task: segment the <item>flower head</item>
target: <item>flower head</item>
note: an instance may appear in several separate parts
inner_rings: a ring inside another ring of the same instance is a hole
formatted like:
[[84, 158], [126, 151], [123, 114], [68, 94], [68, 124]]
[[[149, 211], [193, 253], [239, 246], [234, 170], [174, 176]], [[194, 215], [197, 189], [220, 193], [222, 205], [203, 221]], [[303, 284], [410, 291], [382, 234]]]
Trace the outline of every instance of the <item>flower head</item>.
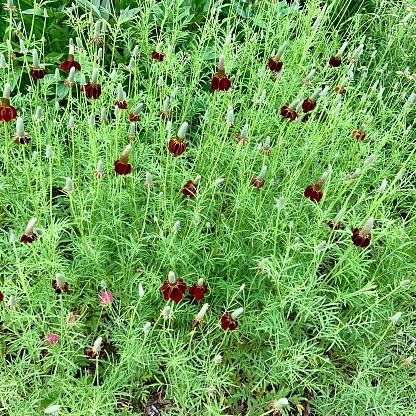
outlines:
[[159, 290], [163, 293], [164, 298], [167, 302], [167, 300], [171, 299], [175, 302], [179, 302], [182, 298], [182, 297], [186, 290], [187, 286], [183, 279], [179, 277], [175, 277], [175, 273], [171, 271], [168, 275], [168, 279], [164, 281], [162, 286]]
[[94, 176], [99, 179], [105, 176], [105, 171], [103, 169], [103, 161], [100, 159], [97, 163], [97, 168], [93, 173]]
[[29, 143], [31, 139], [28, 133], [24, 131], [24, 126], [23, 121], [21, 117], [17, 117], [16, 122], [16, 131], [13, 135], [12, 137], [14, 138], [14, 143], [24, 145]]
[[252, 185], [257, 188], [260, 188], [264, 186], [264, 178], [267, 172], [267, 166], [264, 166], [261, 171], [259, 175], [252, 178], [251, 181]]
[[207, 291], [207, 286], [203, 278], [201, 278], [189, 288], [188, 291], [190, 295], [194, 296], [194, 297], [196, 301], [200, 301], [204, 296]]
[[356, 137], [357, 142], [358, 141], [362, 141], [366, 137], [365, 126], [363, 123], [360, 128], [361, 129], [356, 129], [352, 131], [351, 137]]
[[305, 99], [302, 103], [302, 111], [306, 113], [313, 110], [316, 106], [316, 101], [322, 91], [322, 88], [318, 88], [315, 92], [311, 97]]
[[275, 72], [279, 72], [282, 70], [283, 66], [283, 62], [281, 61], [281, 57], [287, 46], [287, 41], [285, 41], [278, 51], [276, 55], [275, 56], [271, 56], [268, 61], [268, 66], [270, 70]]
[[123, 90], [122, 85], [119, 83], [117, 87], [117, 98], [115, 102], [114, 101], [114, 106], [116, 106], [121, 110], [126, 110], [128, 107], [126, 99], [126, 94]]
[[163, 109], [159, 111], [159, 115], [160, 115], [163, 121], [167, 121], [169, 118], [172, 113], [173, 115], [173, 111], [169, 109], [170, 99], [170, 98], [171, 97], [167, 96], [164, 101], [163, 105]]
[[52, 332], [50, 332], [46, 337], [45, 341], [44, 341], [43, 345], [49, 345], [49, 346], [54, 344], [58, 342], [59, 338], [60, 337], [56, 334]]
[[290, 120], [290, 122], [291, 122], [297, 118], [298, 118], [298, 113], [296, 112], [296, 108], [300, 101], [301, 100], [297, 99], [295, 101], [290, 104], [288, 103], [283, 106], [280, 111], [280, 115]]
[[24, 233], [21, 238], [20, 242], [24, 244], [31, 243], [37, 239], [37, 236], [33, 231], [34, 226], [37, 220], [36, 218], [32, 218], [27, 225], [26, 229]]
[[104, 306], [107, 306], [113, 303], [113, 299], [111, 291], [106, 291], [100, 294], [100, 304]]
[[249, 138], [247, 137], [248, 129], [248, 124], [245, 124], [242, 129], [240, 133], [235, 134], [235, 138], [237, 138], [237, 144], [241, 144], [241, 146], [244, 146], [250, 142]]
[[231, 330], [235, 330], [237, 328], [238, 324], [238, 317], [243, 313], [244, 309], [240, 307], [232, 313], [228, 312], [223, 315], [221, 319], [221, 326], [223, 330], [227, 330], [227, 329]]
[[184, 138], [188, 128], [188, 123], [184, 122], [179, 130], [178, 134], [168, 142], [168, 149], [170, 153], [171, 153], [176, 157], [180, 155], [185, 151], [187, 147], [187, 143], [186, 143]]
[[143, 106], [143, 103], [139, 103], [136, 107], [134, 111], [129, 114], [129, 120], [131, 123], [136, 122], [140, 120], [140, 113]]
[[33, 49], [33, 65], [31, 69], [30, 70], [30, 76], [34, 79], [42, 79], [44, 78], [46, 73], [44, 68], [41, 67], [38, 60], [38, 54], [36, 49]]
[[98, 99], [101, 94], [101, 86], [98, 82], [98, 68], [94, 68], [92, 75], [91, 81], [86, 83], [82, 88], [81, 86], [81, 91], [85, 92], [86, 97], [89, 99], [93, 98], [94, 99]]
[[319, 202], [321, 199], [323, 195], [322, 187], [329, 173], [325, 172], [322, 176], [315, 184], [307, 186], [304, 192], [304, 196], [309, 199], [313, 202]]
[[56, 279], [52, 281], [52, 286], [55, 291], [57, 294], [61, 294], [63, 292], [68, 293], [69, 291], [68, 283], [65, 280], [62, 274], [60, 273], [56, 273], [55, 278], [56, 276]]
[[365, 248], [369, 246], [371, 239], [371, 231], [373, 227], [374, 222], [374, 218], [370, 217], [367, 222], [365, 226], [362, 228], [354, 228], [352, 231], [352, 242], [353, 240], [354, 245]]
[[10, 84], [6, 82], [4, 89], [3, 96], [1, 100], [0, 111], [0, 121], [10, 122], [11, 120], [16, 118], [17, 117], [17, 113], [16, 108], [10, 105]]
[[199, 184], [201, 177], [201, 175], [197, 175], [194, 180], [188, 180], [190, 181], [186, 182], [182, 189], [182, 193], [186, 196], [190, 196], [189, 197], [191, 200], [199, 190]]
[[195, 328], [201, 323], [204, 318], [204, 317], [209, 306], [209, 304], [205, 303], [201, 308], [201, 309], [193, 321], [193, 327]]
[[151, 58], [160, 62], [162, 62], [166, 55], [165, 53], [161, 51], [162, 43], [159, 43], [156, 48], [151, 54]]
[[223, 91], [227, 91], [231, 87], [231, 83], [225, 73], [224, 56], [225, 55], [221, 54], [219, 60], [217, 73], [213, 76], [211, 83], [211, 88], [213, 91], [218, 90]]
[[120, 159], [115, 161], [114, 164], [114, 169], [116, 173], [120, 175], [131, 174], [132, 172], [132, 168], [130, 164], [128, 162], [129, 158], [129, 154], [132, 148], [132, 146], [131, 145], [127, 145], [120, 157]]
[[95, 341], [92, 347], [91, 346], [87, 352], [87, 356], [91, 359], [95, 357], [100, 358], [104, 355], [104, 350], [102, 346], [102, 337], [98, 337]]
[[342, 60], [342, 56], [346, 48], [348, 43], [346, 42], [344, 42], [344, 43], [341, 47], [336, 55], [331, 57], [329, 61], [329, 65], [333, 67], [339, 67], [341, 64]]
[[70, 45], [69, 48], [69, 53], [66, 60], [65, 60], [61, 63], [60, 67], [62, 71], [68, 71], [72, 68], [75, 68], [75, 70], [81, 71], [81, 67], [79, 63], [74, 59], [74, 45]]

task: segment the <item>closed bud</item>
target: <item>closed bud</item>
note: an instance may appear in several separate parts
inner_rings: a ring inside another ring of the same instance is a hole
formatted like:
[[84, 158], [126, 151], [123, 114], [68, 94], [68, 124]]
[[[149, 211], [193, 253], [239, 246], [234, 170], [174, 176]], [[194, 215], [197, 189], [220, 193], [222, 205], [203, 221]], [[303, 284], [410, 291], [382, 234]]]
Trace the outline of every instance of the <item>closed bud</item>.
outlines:
[[45, 154], [46, 158], [50, 159], [54, 157], [54, 154], [52, 149], [50, 145], [47, 145], [46, 147]]
[[397, 313], [390, 317], [389, 316], [389, 320], [394, 324], [397, 323], [397, 322], [400, 318], [402, 314], [402, 312], [397, 312]]
[[151, 328], [151, 324], [150, 322], [146, 322], [146, 323], [143, 328], [143, 332], [146, 334], [148, 334], [150, 332]]
[[21, 117], [17, 117], [16, 122], [16, 128], [17, 136], [20, 137], [24, 137], [25, 135], [23, 120]]
[[178, 232], [180, 229], [180, 221], [176, 221], [174, 225], [173, 230], [174, 232]]
[[90, 114], [90, 116], [88, 124], [92, 126], [96, 125], [95, 124], [95, 116], [94, 114]]
[[372, 165], [375, 159], [375, 155], [374, 153], [370, 155], [364, 162], [365, 164], [369, 166]]
[[285, 199], [283, 196], [279, 198], [280, 199], [275, 198], [276, 202], [276, 208], [280, 209], [284, 208], [285, 203]]
[[92, 348], [93, 353], [98, 354], [100, 352], [102, 340], [102, 337], [98, 337], [95, 341]]
[[68, 81], [69, 84], [72, 84], [76, 82], [75, 79], [75, 69], [76, 71], [75, 67], [71, 67], [69, 72]]
[[186, 132], [187, 134], [188, 127], [188, 123], [186, 122], [184, 122], [181, 126], [178, 132], [177, 137], [181, 139], [184, 139]]
[[383, 193], [385, 191], [387, 184], [387, 179], [383, 179], [383, 180], [380, 186], [377, 190], [378, 192]]
[[411, 280], [407, 279], [408, 280], [403, 280], [400, 284], [401, 286], [405, 286], [409, 284], [410, 284]]
[[4, 54], [0, 54], [0, 68], [7, 68], [7, 64], [5, 59]]
[[145, 293], [143, 287], [141, 283], [139, 283], [138, 287], [139, 297], [143, 298]]
[[35, 68], [39, 68], [40, 66], [38, 58], [38, 54], [36, 49], [33, 49], [32, 53], [32, 57], [33, 67]]
[[105, 107], [102, 107], [100, 115], [100, 119], [103, 123], [107, 118], [107, 112]]
[[75, 124], [74, 117], [72, 116], [70, 116], [68, 123], [68, 128], [70, 129], [74, 129], [76, 127]]
[[168, 304], [167, 307], [166, 305], [162, 311], [161, 316], [165, 319], [171, 318], [172, 317], [171, 312], [171, 308]]
[[69, 177], [67, 177], [66, 180], [66, 184], [65, 188], [68, 192], [69, 193], [75, 192], [74, 191], [73, 182], [71, 178]]
[[235, 321], [236, 320], [237, 320], [239, 316], [243, 313], [244, 309], [241, 307], [237, 309], [231, 314], [231, 319]]
[[20, 53], [25, 54], [26, 54], [26, 48], [23, 40], [21, 39], [19, 39]]
[[229, 124], [233, 124], [235, 119], [234, 114], [233, 107], [231, 106], [228, 107], [227, 116], [227, 123]]
[[35, 116], [35, 120], [39, 121], [40, 120], [43, 118], [42, 108], [39, 105], [36, 110]]

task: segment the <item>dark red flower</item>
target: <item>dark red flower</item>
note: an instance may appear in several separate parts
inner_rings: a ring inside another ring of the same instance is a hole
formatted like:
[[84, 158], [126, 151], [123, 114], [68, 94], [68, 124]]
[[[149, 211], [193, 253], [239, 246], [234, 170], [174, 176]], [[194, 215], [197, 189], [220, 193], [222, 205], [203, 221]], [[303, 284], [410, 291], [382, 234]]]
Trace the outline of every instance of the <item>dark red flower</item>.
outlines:
[[0, 292], [0, 301], [1, 303], [4, 299], [4, 296], [2, 292]]
[[59, 285], [56, 279], [52, 281], [52, 286], [55, 291], [57, 294], [61, 294], [62, 292], [69, 293], [69, 289], [68, 284], [67, 282], [64, 282], [64, 284], [60, 286]]
[[339, 67], [341, 64], [342, 58], [339, 56], [332, 56], [329, 61], [329, 65], [332, 67]]
[[177, 302], [181, 301], [182, 297], [186, 290], [187, 286], [183, 279], [179, 277], [176, 278], [173, 272], [169, 272], [168, 279], [164, 281], [162, 287], [159, 289], [162, 293], [166, 302], [170, 299], [177, 303]]
[[0, 121], [2, 121], [9, 122], [17, 117], [17, 112], [16, 108], [10, 105], [10, 100], [6, 98], [3, 97], [1, 101], [2, 101], [1, 105], [0, 106]]
[[184, 139], [180, 138], [176, 136], [170, 140], [168, 144], [168, 148], [169, 152], [173, 154], [176, 157], [182, 154], [186, 150], [187, 146], [187, 144]]
[[231, 87], [231, 83], [227, 76], [226, 76], [224, 71], [218, 71], [213, 77], [211, 83], [211, 88], [213, 91], [218, 90], [223, 91], [227, 91]]
[[129, 115], [129, 121], [132, 122], [136, 122], [140, 120], [140, 114], [136, 114], [133, 112], [132, 111]]
[[337, 86], [333, 89], [340, 94], [344, 94], [346, 91], [344, 86]]
[[[104, 356], [105, 352], [103, 346], [101, 346], [101, 341], [98, 345], [98, 349], [95, 345], [89, 348], [86, 354], [90, 359], [92, 359], [96, 357], [98, 358], [102, 358]], [[97, 341], [96, 342], [97, 344]]]
[[27, 132], [24, 132], [23, 136], [19, 136], [17, 132], [15, 132], [12, 137], [14, 138], [14, 143], [17, 144], [27, 145], [30, 141], [31, 139]]
[[120, 159], [115, 161], [114, 164], [114, 169], [117, 174], [122, 175], [131, 174], [132, 172], [132, 168], [130, 164], [128, 162], [129, 158], [129, 154], [131, 150], [132, 146], [131, 145], [127, 145], [120, 157]]
[[164, 52], [158, 51], [153, 51], [151, 54], [151, 58], [160, 62], [162, 62], [166, 55]]
[[358, 141], [363, 141], [366, 136], [366, 132], [364, 130], [358, 129], [354, 129], [351, 135], [351, 137], [356, 137], [357, 142]]
[[271, 71], [278, 72], [283, 68], [283, 62], [275, 56], [271, 57], [270, 57], [268, 61], [268, 66]]
[[193, 284], [188, 290], [189, 294], [193, 296], [195, 296], [194, 297], [196, 301], [200, 301], [204, 296], [207, 291], [207, 286], [203, 279], [202, 278], [198, 280], [198, 282]]
[[22, 236], [20, 242], [24, 244], [31, 243], [37, 239], [37, 235], [36, 234], [32, 232], [33, 233], [28, 234], [25, 232]]
[[90, 82], [88, 82], [83, 86], [81, 87], [81, 91], [86, 93], [85, 94], [88, 99], [94, 98], [92, 99], [97, 99], [100, 97], [101, 93], [101, 85], [97, 83], [95, 85]]
[[302, 108], [303, 112], [307, 113], [308, 112], [313, 110], [316, 106], [316, 101], [315, 101], [310, 98], [306, 98], [303, 102], [302, 104]]
[[186, 196], [190, 196], [189, 197], [191, 200], [199, 190], [199, 185], [200, 175], [198, 175], [194, 180], [190, 180], [184, 185], [182, 189], [182, 193]]
[[313, 202], [318, 202], [322, 199], [323, 195], [322, 187], [327, 177], [327, 173], [325, 172], [322, 176], [315, 184], [307, 186], [304, 192], [304, 196], [309, 199]]
[[363, 235], [362, 229], [360, 228], [354, 228], [352, 231], [352, 240], [354, 244], [354, 245], [365, 248], [369, 246], [371, 239], [371, 233], [366, 234], [368, 235]]
[[289, 119], [290, 121], [291, 122], [297, 118], [298, 118], [298, 115], [295, 109], [292, 109], [290, 104], [288, 103], [281, 108], [280, 113], [283, 117]]
[[230, 312], [226, 312], [221, 318], [221, 326], [223, 330], [227, 330], [227, 329], [231, 330], [235, 330], [237, 328], [238, 324], [238, 319], [233, 320]]
[[43, 79], [45, 76], [46, 72], [44, 68], [33, 68], [33, 66], [30, 70], [30, 76], [34, 79]]
[[260, 188], [264, 186], [264, 183], [265, 181], [258, 178], [258, 176], [254, 177], [251, 180], [252, 185], [257, 188]]
[[114, 102], [114, 106], [119, 106], [117, 107], [121, 110], [125, 110], [128, 109], [127, 101], [125, 100], [117, 100]]
[[66, 60], [65, 60], [61, 63], [60, 67], [62, 71], [69, 71], [73, 66], [76, 70], [81, 71], [81, 67], [79, 63], [78, 62], [74, 60], [74, 55], [70, 53], [70, 55], [69, 53]]
[[339, 230], [341, 226], [341, 223], [340, 222], [336, 222], [336, 224], [334, 220], [330, 220], [332, 221], [327, 222], [327, 224], [331, 229], [335, 230]]

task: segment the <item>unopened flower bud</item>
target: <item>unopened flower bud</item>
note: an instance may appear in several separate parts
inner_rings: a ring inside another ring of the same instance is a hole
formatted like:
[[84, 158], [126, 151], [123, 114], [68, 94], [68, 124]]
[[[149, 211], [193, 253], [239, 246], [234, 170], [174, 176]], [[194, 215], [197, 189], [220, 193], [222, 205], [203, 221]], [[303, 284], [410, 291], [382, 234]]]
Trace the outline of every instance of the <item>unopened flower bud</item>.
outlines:
[[12, 308], [16, 308], [17, 304], [16, 299], [14, 295], [10, 295], [10, 296], [7, 302], [8, 307]]
[[68, 83], [71, 84], [76, 82], [75, 79], [75, 67], [71, 67], [69, 72], [68, 79]]
[[337, 57], [341, 57], [343, 54], [348, 44], [348, 42], [344, 42], [343, 44], [336, 55]]
[[68, 128], [73, 129], [75, 128], [75, 124], [74, 117], [72, 116], [70, 116], [68, 123]]
[[105, 107], [102, 107], [100, 115], [100, 119], [103, 123], [106, 120], [107, 116], [107, 112]]
[[139, 283], [138, 287], [139, 297], [143, 298], [145, 293], [143, 287], [141, 283]]
[[100, 37], [101, 23], [100, 21], [96, 21], [95, 25], [94, 26], [94, 33], [93, 37], [96, 39], [98, 39]]
[[7, 64], [5, 59], [4, 54], [0, 54], [0, 68], [7, 68]]
[[26, 49], [23, 39], [19, 39], [20, 53], [25, 54], [26, 54]]
[[25, 135], [23, 120], [21, 117], [17, 117], [16, 122], [16, 128], [17, 136], [20, 137], [24, 137]]
[[186, 132], [187, 134], [188, 127], [188, 123], [186, 122], [184, 122], [181, 126], [178, 132], [177, 137], [181, 139], [184, 139]]
[[46, 158], [50, 159], [54, 157], [54, 154], [52, 149], [50, 145], [47, 145], [46, 147], [45, 154]]
[[174, 225], [173, 230], [174, 232], [178, 232], [180, 229], [180, 221], [176, 221]]
[[383, 193], [385, 191], [387, 184], [387, 179], [383, 179], [383, 180], [380, 186], [377, 190], [378, 192]]
[[95, 116], [94, 114], [90, 114], [90, 116], [88, 124], [92, 126], [95, 126]]
[[390, 317], [389, 316], [389, 320], [394, 324], [397, 323], [397, 322], [400, 318], [402, 314], [402, 312], [397, 312], [397, 313]]
[[33, 67], [35, 68], [39, 68], [40, 66], [38, 58], [38, 54], [36, 49], [33, 49], [32, 54]]
[[218, 186], [223, 182], [224, 182], [225, 179], [223, 178], [219, 178], [215, 180], [213, 184], [215, 185], [213, 186]]
[[46, 414], [56, 414], [60, 411], [61, 407], [62, 406], [56, 405], [52, 405], [45, 409], [44, 412]]
[[401, 286], [405, 286], [409, 284], [410, 284], [411, 280], [407, 279], [405, 280], [403, 280], [400, 284]]
[[223, 54], [221, 54], [219, 58], [218, 67], [218, 71], [224, 71], [225, 69], [225, 59]]
[[372, 165], [375, 159], [375, 155], [374, 153], [370, 155], [364, 162], [365, 164], [369, 166]]
[[240, 135], [240, 141], [241, 139], [245, 139], [247, 138], [248, 128], [248, 124], [245, 124], [242, 129]]
[[6, 99], [10, 100], [10, 96], [11, 88], [10, 83], [7, 82], [4, 87], [3, 96], [4, 99]]
[[257, 179], [261, 181], [265, 179], [264, 178], [267, 172], [267, 166], [263, 166], [263, 167], [260, 173], [257, 177]]
[[276, 202], [276, 208], [280, 209], [284, 208], [285, 200], [285, 199], [283, 196], [279, 198], [280, 199], [275, 198]]
[[199, 321], [199, 322], [203, 320], [209, 306], [209, 304], [208, 303], [204, 303], [199, 312], [196, 316], [195, 320]]
[[229, 124], [233, 124], [235, 119], [234, 114], [233, 107], [231, 106], [228, 107], [227, 116], [227, 123]]
[[66, 180], [66, 184], [65, 188], [68, 192], [69, 193], [73, 192], [74, 190], [73, 186], [73, 182], [71, 178], [69, 177], [67, 177]]
[[164, 319], [167, 319], [172, 317], [171, 314], [171, 308], [168, 304], [167, 307], [166, 305], [162, 311], [162, 314], [161, 314]]
[[102, 340], [102, 337], [98, 337], [95, 341], [92, 348], [93, 353], [98, 354], [100, 352]]
[[146, 323], [143, 328], [143, 332], [146, 334], [150, 332], [151, 327], [151, 323], [150, 322], [146, 322]]
[[237, 320], [239, 316], [243, 313], [244, 309], [241, 307], [237, 309], [231, 314], [231, 319], [235, 321], [236, 320]]
[[133, 57], [137, 57], [137, 56], [139, 52], [139, 47], [140, 46], [136, 45], [135, 46], [131, 54], [132, 54]]

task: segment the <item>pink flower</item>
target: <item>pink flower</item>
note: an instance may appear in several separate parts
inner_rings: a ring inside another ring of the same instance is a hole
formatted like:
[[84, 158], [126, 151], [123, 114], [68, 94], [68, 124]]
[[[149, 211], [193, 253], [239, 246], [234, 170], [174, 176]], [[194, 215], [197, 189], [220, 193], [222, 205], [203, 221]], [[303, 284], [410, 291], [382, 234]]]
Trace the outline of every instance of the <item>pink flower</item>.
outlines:
[[107, 291], [100, 294], [100, 304], [104, 306], [106, 306], [112, 303], [113, 301], [112, 293], [109, 291]]
[[47, 336], [44, 342], [44, 345], [49, 345], [49, 346], [54, 344], [58, 342], [59, 338], [60, 337], [56, 334], [52, 332], [50, 332]]

